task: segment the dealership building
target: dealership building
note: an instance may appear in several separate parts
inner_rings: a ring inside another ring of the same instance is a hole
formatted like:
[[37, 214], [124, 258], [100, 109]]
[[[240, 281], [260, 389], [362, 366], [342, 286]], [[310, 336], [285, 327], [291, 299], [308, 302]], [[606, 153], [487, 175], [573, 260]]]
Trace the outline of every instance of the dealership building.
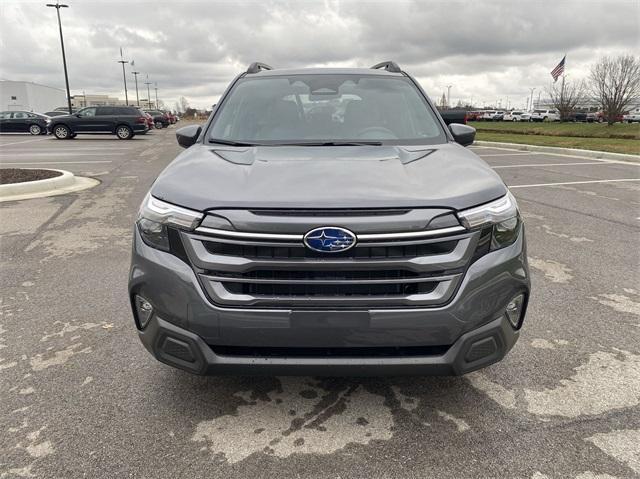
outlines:
[[61, 89], [26, 81], [20, 81], [0, 80], [0, 111], [5, 111], [9, 110], [14, 111], [19, 110], [39, 112], [40, 113], [53, 110], [58, 107], [65, 106], [67, 102], [65, 91]]

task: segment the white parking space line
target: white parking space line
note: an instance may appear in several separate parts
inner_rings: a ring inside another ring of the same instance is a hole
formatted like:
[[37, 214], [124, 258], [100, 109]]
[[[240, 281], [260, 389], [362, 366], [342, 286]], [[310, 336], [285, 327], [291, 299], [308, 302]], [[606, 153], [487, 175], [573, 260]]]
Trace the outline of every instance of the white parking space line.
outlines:
[[[518, 152], [515, 154], [509, 154], [504, 156], [523, 156], [526, 154], [531, 154], [544, 155], [553, 157], [572, 158], [588, 160], [599, 162], [615, 164], [626, 164], [640, 167], [640, 163], [631, 161], [596, 158], [580, 155], [545, 152], [524, 152], [520, 149], [497, 147], [474, 146], [473, 148], [491, 149]], [[487, 155], [477, 155], [482, 157], [489, 156]]]
[[531, 152], [525, 152], [523, 153], [508, 153], [486, 154], [481, 154], [477, 155], [483, 158], [493, 157], [514, 156], [522, 156], [539, 155], [543, 153]]
[[587, 184], [602, 183], [627, 182], [640, 182], [640, 178], [634, 178], [632, 179], [619, 179], [601, 180], [579, 181], [566, 182], [550, 183], [532, 184], [526, 185], [511, 185], [507, 186], [511, 189], [516, 188], [543, 187], [569, 185]]
[[44, 137], [46, 138], [41, 138], [28, 140], [17, 142], [8, 143], [4, 143], [0, 142], [0, 147], [14, 145], [16, 145], [24, 143], [29, 143], [39, 141], [49, 140], [51, 138]]
[[54, 151], [50, 152], [32, 153], [26, 154], [20, 151], [18, 152], [0, 152], [0, 159], [5, 158], [14, 158], [27, 157], [25, 158], [40, 157], [65, 156], [65, 157], [82, 156], [123, 156], [127, 153], [113, 153], [107, 152], [85, 153], [62, 153]]
[[106, 160], [92, 160], [88, 161], [55, 161], [33, 162], [0, 162], [0, 165], [27, 165], [52, 164], [56, 165], [67, 164], [83, 164], [106, 163], [112, 163], [112, 161]]
[[607, 166], [609, 163], [597, 162], [572, 162], [568, 163], [547, 163], [525, 164], [506, 165], [492, 166], [491, 169], [514, 168], [534, 167], [555, 166], [571, 166], [584, 165], [603, 166]]

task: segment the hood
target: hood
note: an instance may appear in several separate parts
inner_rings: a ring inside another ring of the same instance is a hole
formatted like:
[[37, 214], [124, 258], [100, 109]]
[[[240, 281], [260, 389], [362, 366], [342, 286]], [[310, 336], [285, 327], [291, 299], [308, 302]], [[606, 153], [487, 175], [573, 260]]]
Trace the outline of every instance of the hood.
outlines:
[[506, 194], [507, 190], [500, 177], [482, 160], [472, 152], [454, 143], [440, 145], [418, 146], [299, 146], [213, 147], [209, 145], [196, 144], [179, 155], [161, 174], [152, 187], [152, 195], [167, 202], [200, 211], [218, 208], [373, 208], [396, 207], [438, 207], [463, 209], [490, 201]]

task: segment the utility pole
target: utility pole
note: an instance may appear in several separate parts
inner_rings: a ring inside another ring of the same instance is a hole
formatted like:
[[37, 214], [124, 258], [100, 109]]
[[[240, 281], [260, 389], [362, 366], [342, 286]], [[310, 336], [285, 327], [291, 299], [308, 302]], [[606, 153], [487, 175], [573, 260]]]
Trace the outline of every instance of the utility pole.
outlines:
[[157, 82], [155, 82], [155, 98], [156, 108], [158, 108], [158, 91]]
[[122, 64], [123, 78], [124, 82], [125, 96], [125, 101], [127, 106], [129, 105], [128, 102], [128, 97], [126, 80], [125, 65], [125, 64], [130, 62], [123, 60], [123, 54], [121, 46], [120, 49], [121, 60], [117, 61], [117, 62]]
[[538, 108], [540, 107], [540, 103], [541, 91], [539, 91], [538, 96], [537, 102], [537, 106]]
[[56, 3], [57, 4], [46, 4], [47, 7], [51, 7], [56, 8], [57, 12], [57, 16], [59, 28], [60, 37], [62, 53], [63, 65], [67, 95], [67, 99], [69, 114], [72, 114], [71, 98], [68, 77], [65, 52], [61, 22], [60, 12], [60, 8], [68, 8], [69, 5]]
[[451, 108], [450, 97], [450, 89], [451, 89], [453, 85], [448, 85], [446, 86], [447, 90], [447, 107], [450, 108]]
[[136, 91], [136, 98], [138, 108], [140, 106], [138, 88], [137, 75], [141, 73], [137, 71], [133, 71], [132, 74], [134, 75]]
[[152, 84], [152, 82], [150, 82], [148, 78], [148, 74], [145, 76], [147, 77], [147, 81], [145, 83], [147, 86], [148, 91], [147, 104], [147, 108], [151, 109], [151, 105], [150, 88], [150, 84]]
[[533, 110], [533, 93], [536, 89], [534, 86], [533, 88], [529, 88], [530, 90], [530, 94], [529, 105], [528, 110]]

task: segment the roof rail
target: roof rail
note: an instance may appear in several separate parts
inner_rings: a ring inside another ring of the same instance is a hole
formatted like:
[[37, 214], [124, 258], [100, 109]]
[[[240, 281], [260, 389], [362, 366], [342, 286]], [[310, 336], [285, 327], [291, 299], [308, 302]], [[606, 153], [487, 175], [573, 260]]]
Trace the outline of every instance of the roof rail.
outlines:
[[379, 69], [383, 68], [387, 71], [397, 73], [401, 73], [402, 71], [399, 66], [395, 62], [391, 61], [385, 61], [377, 64], [371, 67], [371, 69]]
[[273, 70], [273, 67], [270, 66], [264, 63], [258, 62], [255, 62], [251, 63], [246, 72], [247, 73], [251, 74], [260, 72], [262, 70]]

